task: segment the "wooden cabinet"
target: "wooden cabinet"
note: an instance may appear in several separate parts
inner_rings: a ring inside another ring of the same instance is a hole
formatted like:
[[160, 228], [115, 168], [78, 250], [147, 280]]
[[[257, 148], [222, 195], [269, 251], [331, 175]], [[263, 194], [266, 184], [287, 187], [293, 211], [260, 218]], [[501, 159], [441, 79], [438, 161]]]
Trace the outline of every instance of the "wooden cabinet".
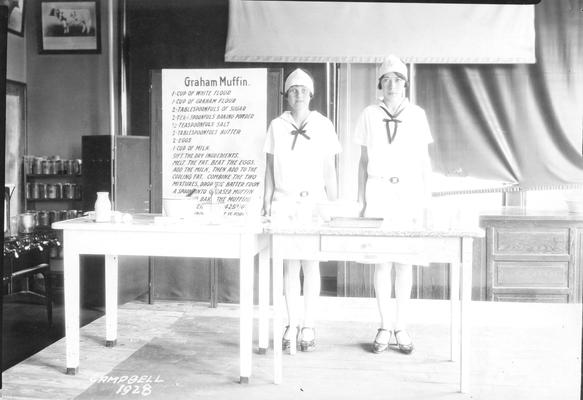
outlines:
[[486, 229], [486, 299], [496, 301], [571, 302], [581, 302], [581, 277], [583, 242], [583, 214], [575, 214], [562, 211], [530, 210], [516, 207], [507, 207], [496, 211], [483, 213], [480, 224]]

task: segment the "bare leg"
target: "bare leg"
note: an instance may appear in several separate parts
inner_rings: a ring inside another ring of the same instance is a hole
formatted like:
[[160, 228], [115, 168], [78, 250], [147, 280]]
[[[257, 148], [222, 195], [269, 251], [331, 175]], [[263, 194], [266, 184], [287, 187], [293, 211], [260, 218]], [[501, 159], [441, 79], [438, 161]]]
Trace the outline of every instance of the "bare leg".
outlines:
[[[310, 260], [302, 260], [302, 267], [304, 275], [303, 291], [304, 299], [304, 322], [303, 326], [314, 328], [315, 326], [315, 317], [318, 313], [318, 304], [321, 288], [320, 267], [318, 261]], [[309, 341], [314, 339], [314, 331], [306, 329], [303, 333], [303, 339]]]
[[405, 331], [407, 327], [407, 318], [409, 314], [409, 308], [412, 285], [412, 265], [406, 264], [395, 263], [395, 289], [396, 305], [395, 326], [395, 330], [403, 332], [398, 337], [399, 343], [406, 345], [410, 344], [411, 340], [409, 336]]
[[375, 340], [380, 343], [389, 343], [391, 329], [390, 308], [391, 286], [391, 271], [392, 263], [383, 263], [381, 264], [376, 264], [374, 274], [374, 285], [378, 308], [380, 316], [381, 328], [384, 330], [379, 331]]
[[284, 291], [288, 316], [288, 324], [290, 327], [283, 339], [289, 339], [289, 335], [291, 334], [295, 335], [296, 330], [293, 328], [299, 325], [298, 306], [300, 295], [300, 283], [299, 274], [301, 265], [299, 260], [286, 260], [284, 263]]

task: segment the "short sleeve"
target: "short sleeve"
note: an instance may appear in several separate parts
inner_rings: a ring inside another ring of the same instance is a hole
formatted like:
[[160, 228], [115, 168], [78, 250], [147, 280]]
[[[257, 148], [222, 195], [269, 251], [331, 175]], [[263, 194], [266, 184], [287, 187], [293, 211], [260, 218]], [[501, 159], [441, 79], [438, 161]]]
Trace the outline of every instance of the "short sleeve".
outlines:
[[274, 140], [274, 121], [271, 121], [271, 122], [268, 128], [263, 148], [263, 152], [270, 154], [274, 154], [274, 150], [275, 145]]

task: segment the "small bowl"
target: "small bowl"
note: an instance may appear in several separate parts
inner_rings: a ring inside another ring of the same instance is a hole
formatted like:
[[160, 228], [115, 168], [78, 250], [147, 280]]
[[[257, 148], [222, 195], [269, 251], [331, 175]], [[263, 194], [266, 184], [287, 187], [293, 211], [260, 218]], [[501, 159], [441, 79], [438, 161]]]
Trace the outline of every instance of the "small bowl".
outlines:
[[174, 217], [181, 218], [190, 217], [194, 216], [196, 211], [197, 199], [184, 197], [185, 198], [163, 198], [163, 207], [164, 215], [170, 217]]

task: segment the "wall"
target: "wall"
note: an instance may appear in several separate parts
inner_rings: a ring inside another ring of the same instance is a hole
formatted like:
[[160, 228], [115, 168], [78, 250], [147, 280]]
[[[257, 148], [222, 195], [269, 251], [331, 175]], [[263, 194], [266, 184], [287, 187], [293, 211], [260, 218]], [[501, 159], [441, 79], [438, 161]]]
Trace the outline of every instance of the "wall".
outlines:
[[38, 54], [38, 34], [35, 16], [39, 0], [27, 1], [28, 6], [25, 33], [27, 42], [26, 51], [26, 68], [28, 103], [28, 153], [35, 155], [59, 155], [63, 158], [81, 158], [81, 135], [110, 134], [109, 119], [108, 46], [108, 23], [107, 14], [108, 0], [101, 1], [101, 54]]

